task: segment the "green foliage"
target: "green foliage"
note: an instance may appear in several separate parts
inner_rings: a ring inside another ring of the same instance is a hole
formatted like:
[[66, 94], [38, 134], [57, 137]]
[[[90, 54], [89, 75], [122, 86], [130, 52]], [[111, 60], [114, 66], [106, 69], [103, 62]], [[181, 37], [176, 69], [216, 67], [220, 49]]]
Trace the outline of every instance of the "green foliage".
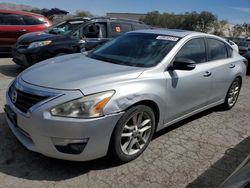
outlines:
[[197, 31], [206, 32], [210, 31], [213, 26], [214, 23], [217, 22], [217, 17], [213, 14], [210, 12], [204, 11], [200, 13], [194, 12], [186, 12], [185, 14], [177, 15], [173, 13], [165, 13], [161, 14], [157, 11], [152, 11], [154, 12], [150, 12], [143, 18], [140, 20], [145, 22], [145, 23], [155, 27], [162, 27], [171, 28], [182, 29], [193, 30]]
[[220, 20], [222, 21], [218, 21], [214, 23], [213, 28], [213, 34], [220, 36], [224, 36], [223, 37], [225, 36], [224, 30], [225, 31], [227, 30], [227, 26], [228, 22], [225, 20]]
[[75, 13], [75, 16], [80, 17], [93, 17], [93, 16], [90, 12], [81, 10], [77, 10]]

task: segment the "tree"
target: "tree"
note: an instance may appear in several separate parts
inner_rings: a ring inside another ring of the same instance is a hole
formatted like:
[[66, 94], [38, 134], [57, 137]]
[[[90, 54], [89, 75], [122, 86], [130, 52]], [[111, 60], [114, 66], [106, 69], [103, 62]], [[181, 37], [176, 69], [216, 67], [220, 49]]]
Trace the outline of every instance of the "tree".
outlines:
[[242, 26], [244, 30], [245, 34], [245, 37], [250, 37], [250, 24], [248, 23], [244, 23]]
[[227, 28], [226, 27], [228, 23], [226, 20], [222, 20], [220, 21], [216, 21], [213, 26], [213, 32], [211, 32], [215, 35], [221, 36], [224, 37], [225, 35], [224, 30], [225, 32]]
[[217, 16], [216, 16], [210, 12], [204, 11], [202, 12], [198, 15], [198, 21], [197, 26], [195, 30], [203, 32], [207, 32], [212, 30], [213, 26], [217, 21]]
[[244, 31], [244, 29], [242, 25], [241, 24], [238, 24], [234, 25], [232, 29], [232, 33], [233, 37], [237, 37], [235, 38], [241, 37]]
[[90, 12], [81, 10], [77, 10], [75, 13], [75, 16], [80, 17], [93, 17], [93, 16]]
[[144, 18], [141, 18], [141, 22], [142, 21], [149, 25], [153, 26], [157, 26], [159, 27], [163, 25], [160, 25], [160, 18], [161, 16], [159, 12], [157, 11], [153, 11], [148, 13], [147, 14]]
[[181, 28], [183, 29], [190, 30], [194, 30], [198, 31], [196, 30], [201, 31], [198, 29], [199, 19], [199, 15], [198, 13], [194, 11], [195, 12], [187, 12], [183, 15], [183, 19], [181, 24]]
[[217, 17], [211, 13], [209, 12], [204, 11], [200, 13], [195, 12], [187, 12], [184, 14], [177, 15], [173, 13], [165, 13], [161, 14], [157, 11], [152, 11], [154, 12], [150, 12], [143, 18], [141, 18], [141, 22], [142, 21], [149, 25], [159, 27], [171, 28], [182, 29], [193, 30], [197, 31], [206, 32], [210, 31], [213, 26], [213, 24], [217, 21]]
[[34, 8], [30, 10], [30, 12], [40, 14], [42, 14], [42, 10], [38, 8]]

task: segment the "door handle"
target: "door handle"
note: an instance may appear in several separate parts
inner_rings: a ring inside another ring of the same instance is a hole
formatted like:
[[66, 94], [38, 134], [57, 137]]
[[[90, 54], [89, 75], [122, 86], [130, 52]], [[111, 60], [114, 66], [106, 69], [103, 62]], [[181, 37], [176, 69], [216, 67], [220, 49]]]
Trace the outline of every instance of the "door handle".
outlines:
[[204, 75], [202, 76], [207, 77], [208, 77], [212, 75], [213, 74], [209, 71], [206, 71]]
[[229, 69], [230, 67], [231, 69], [235, 67], [235, 64], [230, 63], [232, 64], [229, 65]]

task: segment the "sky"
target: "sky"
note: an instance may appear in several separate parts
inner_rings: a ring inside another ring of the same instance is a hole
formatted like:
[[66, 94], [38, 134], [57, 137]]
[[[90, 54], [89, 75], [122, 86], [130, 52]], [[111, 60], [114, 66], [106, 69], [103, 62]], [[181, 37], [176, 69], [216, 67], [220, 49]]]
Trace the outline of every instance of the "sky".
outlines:
[[106, 12], [118, 12], [141, 13], [145, 13], [157, 10], [162, 13], [163, 12], [167, 12], [179, 14], [192, 11], [196, 11], [198, 12], [205, 11], [209, 11], [217, 15], [220, 20], [224, 19], [234, 24], [239, 23], [243, 23], [245, 22], [250, 23], [250, 0], [143, 0], [128, 0], [124, 1], [116, 0], [90, 0], [92, 1], [84, 0], [4, 0], [0, 2], [23, 4], [28, 5], [39, 8], [58, 8], [66, 10], [73, 13], [77, 10], [85, 10], [90, 12], [95, 15], [100, 16], [106, 15]]

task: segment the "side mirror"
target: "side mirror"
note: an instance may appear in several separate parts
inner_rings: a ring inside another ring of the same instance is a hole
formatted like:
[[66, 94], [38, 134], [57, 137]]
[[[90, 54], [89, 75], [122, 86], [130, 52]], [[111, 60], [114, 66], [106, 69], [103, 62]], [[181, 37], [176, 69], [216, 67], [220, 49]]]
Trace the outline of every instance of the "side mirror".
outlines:
[[168, 68], [171, 70], [191, 70], [195, 69], [196, 65], [195, 62], [196, 64], [196, 62], [190, 59], [182, 58], [178, 58], [176, 59], [175, 59], [171, 67]]

